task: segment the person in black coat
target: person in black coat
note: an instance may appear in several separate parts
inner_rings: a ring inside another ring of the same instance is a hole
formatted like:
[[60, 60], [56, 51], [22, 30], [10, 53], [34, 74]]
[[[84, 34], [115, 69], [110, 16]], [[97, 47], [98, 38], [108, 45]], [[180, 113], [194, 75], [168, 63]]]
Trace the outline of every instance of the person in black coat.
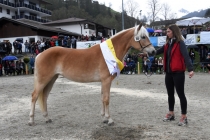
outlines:
[[206, 67], [209, 71], [208, 72], [210, 75], [210, 53], [208, 53], [205, 65], [206, 65]]
[[195, 58], [195, 53], [192, 48], [190, 48], [189, 55], [193, 65]]

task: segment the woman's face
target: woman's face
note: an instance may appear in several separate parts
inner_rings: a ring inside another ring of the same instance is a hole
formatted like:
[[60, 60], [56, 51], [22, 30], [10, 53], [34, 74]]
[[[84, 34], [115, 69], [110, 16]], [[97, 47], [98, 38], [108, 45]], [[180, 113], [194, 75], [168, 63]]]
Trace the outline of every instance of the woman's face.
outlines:
[[173, 34], [172, 29], [171, 31], [168, 27], [167, 31], [167, 35], [169, 38], [173, 38]]

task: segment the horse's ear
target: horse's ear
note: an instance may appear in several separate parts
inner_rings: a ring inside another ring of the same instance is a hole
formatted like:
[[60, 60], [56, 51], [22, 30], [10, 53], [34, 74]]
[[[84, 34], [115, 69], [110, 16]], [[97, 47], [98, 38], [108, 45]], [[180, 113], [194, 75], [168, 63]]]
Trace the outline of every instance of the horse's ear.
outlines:
[[138, 32], [141, 28], [142, 26], [142, 23], [140, 23], [138, 28]]

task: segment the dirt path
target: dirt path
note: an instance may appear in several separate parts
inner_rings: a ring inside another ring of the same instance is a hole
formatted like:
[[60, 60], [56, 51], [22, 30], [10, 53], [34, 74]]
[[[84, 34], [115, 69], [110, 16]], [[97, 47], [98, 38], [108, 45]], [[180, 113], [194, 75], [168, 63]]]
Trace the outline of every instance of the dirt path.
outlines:
[[176, 121], [166, 123], [161, 121], [167, 111], [167, 99], [166, 90], [164, 84], [164, 75], [153, 75], [148, 78], [143, 75], [122, 75], [118, 78], [119, 84], [117, 85], [115, 80], [112, 85], [111, 92], [110, 110], [112, 118], [115, 122], [115, 126], [108, 126], [102, 123], [102, 119], [100, 115], [100, 109], [101, 105], [100, 98], [100, 83], [90, 83], [86, 84], [73, 82], [61, 77], [58, 78], [48, 98], [48, 111], [50, 116], [53, 121], [51, 124], [46, 124], [38, 106], [36, 104], [35, 119], [36, 126], [27, 126], [29, 120], [30, 102], [31, 93], [33, 89], [33, 76], [0, 77], [0, 139], [22, 139], [26, 140], [30, 139], [37, 140], [52, 140], [56, 139], [63, 140], [95, 140], [128, 140], [132, 139], [136, 140], [143, 139], [150, 140], [167, 139], [174, 140], [180, 139], [199, 140], [201, 139], [206, 140], [210, 139], [210, 113], [209, 109], [210, 105], [210, 93], [209, 74], [197, 74], [191, 79], [189, 79], [186, 74], [186, 94], [188, 101], [188, 115], [189, 125], [186, 127], [182, 127], [176, 126], [180, 116], [180, 108], [179, 101], [176, 94], [175, 112], [177, 117]]

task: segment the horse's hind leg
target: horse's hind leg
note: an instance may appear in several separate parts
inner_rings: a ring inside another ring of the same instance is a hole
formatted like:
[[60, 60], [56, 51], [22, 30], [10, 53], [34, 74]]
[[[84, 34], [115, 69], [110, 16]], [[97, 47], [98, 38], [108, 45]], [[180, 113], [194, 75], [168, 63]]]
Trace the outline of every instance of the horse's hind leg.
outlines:
[[36, 84], [34, 88], [34, 90], [32, 94], [31, 106], [30, 115], [29, 114], [30, 118], [29, 123], [27, 123], [31, 126], [34, 125], [34, 119], [35, 105], [40, 93], [44, 90], [43, 89], [39, 84]]
[[50, 92], [52, 88], [54, 83], [56, 80], [58, 76], [59, 75], [55, 75], [52, 79], [45, 87], [43, 91], [44, 95], [43, 93], [43, 100], [42, 98], [43, 102], [43, 105], [42, 110], [44, 118], [45, 116], [46, 123], [50, 123], [53, 121], [48, 117], [47, 104], [47, 99]]
[[104, 81], [102, 81], [102, 87], [101, 91], [102, 95], [101, 94], [102, 99], [101, 97], [102, 101], [102, 108], [101, 115], [104, 116], [104, 120], [103, 121], [104, 123], [108, 123], [108, 125], [113, 125], [114, 123], [114, 122], [111, 118], [109, 112], [109, 107], [110, 93], [111, 81], [113, 81], [109, 78]]
[[57, 78], [57, 75], [53, 77], [47, 85], [46, 83], [46, 86], [41, 85], [37, 80], [35, 80], [35, 84], [33, 93], [32, 94], [31, 107], [30, 116], [29, 114], [30, 118], [29, 123], [27, 123], [31, 126], [34, 125], [34, 118], [35, 106], [37, 99], [39, 100], [39, 104], [41, 109], [44, 113], [45, 118], [48, 119], [49, 122], [51, 120], [48, 118], [47, 111], [47, 98], [51, 89], [53, 85], [53, 84]]

